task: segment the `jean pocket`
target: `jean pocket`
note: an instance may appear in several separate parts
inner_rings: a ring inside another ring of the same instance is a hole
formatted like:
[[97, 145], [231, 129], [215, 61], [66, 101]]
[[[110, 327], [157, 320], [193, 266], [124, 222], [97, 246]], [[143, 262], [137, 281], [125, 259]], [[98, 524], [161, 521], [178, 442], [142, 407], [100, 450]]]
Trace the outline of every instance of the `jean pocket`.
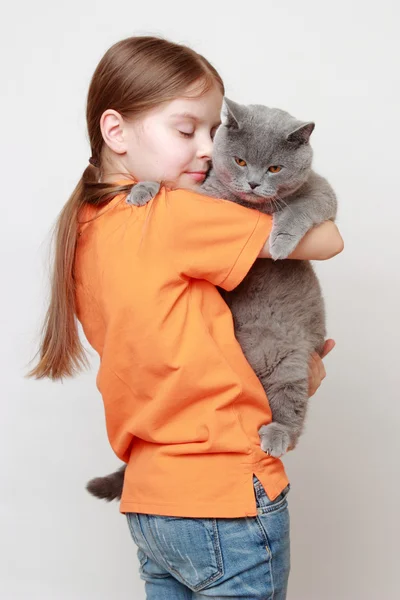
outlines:
[[255, 493], [257, 510], [259, 514], [263, 514], [276, 511], [282, 508], [286, 508], [287, 504], [287, 496], [291, 488], [290, 483], [285, 487], [282, 491], [274, 500], [270, 500], [261, 483], [258, 479], [254, 485], [254, 491]]
[[159, 560], [176, 578], [193, 591], [200, 591], [223, 576], [224, 573], [218, 528], [216, 519], [208, 518], [189, 518], [152, 515], [146, 515], [145, 524], [142, 530], [150, 547]]

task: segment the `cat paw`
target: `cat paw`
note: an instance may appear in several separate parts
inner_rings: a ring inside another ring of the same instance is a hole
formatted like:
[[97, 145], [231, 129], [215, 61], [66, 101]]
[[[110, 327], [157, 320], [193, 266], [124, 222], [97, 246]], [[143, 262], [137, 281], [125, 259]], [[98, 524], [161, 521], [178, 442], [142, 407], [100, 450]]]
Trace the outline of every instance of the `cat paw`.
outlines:
[[277, 458], [286, 453], [290, 445], [290, 437], [286, 429], [278, 423], [273, 422], [260, 428], [259, 432], [261, 443], [261, 447], [263, 451], [272, 456]]
[[135, 184], [126, 199], [126, 203], [137, 206], [143, 206], [145, 205], [156, 196], [160, 188], [160, 184], [157, 182], [142, 182]]
[[269, 244], [269, 251], [273, 260], [286, 259], [293, 251], [296, 247], [299, 241], [297, 237], [291, 234], [283, 232], [279, 232], [281, 233], [275, 234], [271, 233]]

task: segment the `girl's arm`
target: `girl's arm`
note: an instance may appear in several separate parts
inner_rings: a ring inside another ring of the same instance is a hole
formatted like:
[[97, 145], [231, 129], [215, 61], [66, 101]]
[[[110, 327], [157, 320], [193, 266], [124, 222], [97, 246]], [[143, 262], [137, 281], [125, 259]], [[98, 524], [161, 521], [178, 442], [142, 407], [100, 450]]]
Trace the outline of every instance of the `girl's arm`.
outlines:
[[[305, 234], [293, 252], [287, 257], [288, 259], [309, 260], [326, 260], [340, 253], [344, 248], [344, 242], [335, 223], [331, 221], [326, 221], [321, 224], [315, 226]], [[271, 258], [269, 251], [269, 237], [258, 256], [260, 258]]]

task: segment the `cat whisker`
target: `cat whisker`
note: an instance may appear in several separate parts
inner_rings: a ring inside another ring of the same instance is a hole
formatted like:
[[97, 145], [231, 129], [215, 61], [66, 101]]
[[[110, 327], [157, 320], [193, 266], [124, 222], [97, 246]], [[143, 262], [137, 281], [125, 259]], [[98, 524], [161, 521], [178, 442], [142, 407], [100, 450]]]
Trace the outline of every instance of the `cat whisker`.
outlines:
[[284, 209], [284, 205], [283, 208], [280, 203], [280, 199], [278, 198], [276, 198], [272, 201], [278, 205], [279, 210], [283, 210]]
[[270, 200], [271, 203], [274, 207], [274, 209], [276, 204], [278, 208], [277, 207], [276, 212], [278, 212], [284, 209], [285, 208], [281, 206], [279, 202], [280, 199], [276, 197]]

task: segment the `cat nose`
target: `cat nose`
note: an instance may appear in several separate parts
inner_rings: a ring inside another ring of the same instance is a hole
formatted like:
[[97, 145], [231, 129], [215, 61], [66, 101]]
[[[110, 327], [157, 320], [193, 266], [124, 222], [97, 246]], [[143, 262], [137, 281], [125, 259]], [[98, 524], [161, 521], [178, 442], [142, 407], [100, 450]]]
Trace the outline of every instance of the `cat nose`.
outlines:
[[260, 185], [260, 183], [251, 181], [252, 182], [248, 182], [250, 187], [251, 187], [252, 191], [253, 190]]

